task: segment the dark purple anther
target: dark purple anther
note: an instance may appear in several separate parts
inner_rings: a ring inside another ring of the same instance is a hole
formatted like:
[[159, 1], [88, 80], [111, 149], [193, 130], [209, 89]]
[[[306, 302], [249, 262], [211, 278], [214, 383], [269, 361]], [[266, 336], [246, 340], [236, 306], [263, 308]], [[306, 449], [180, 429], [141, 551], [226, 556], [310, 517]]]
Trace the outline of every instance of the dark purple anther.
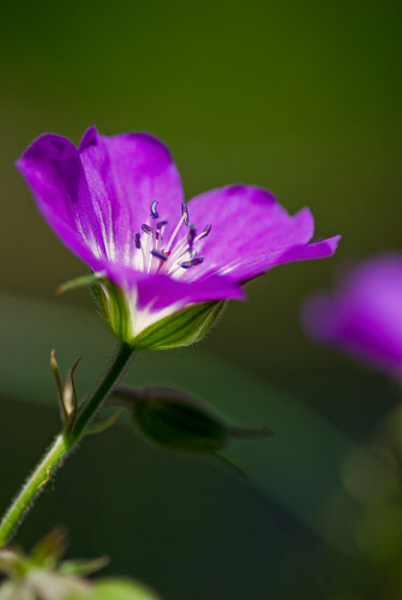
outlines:
[[185, 224], [188, 225], [189, 223], [189, 214], [187, 205], [184, 201], [182, 204], [182, 214]]
[[199, 256], [189, 261], [187, 261], [180, 263], [180, 266], [185, 269], [187, 269], [198, 264], [202, 263], [204, 259], [202, 256]]
[[156, 219], [157, 217], [158, 219], [159, 215], [156, 209], [156, 207], [158, 203], [158, 201], [153, 201], [151, 204], [150, 209], [152, 218]]
[[161, 229], [162, 227], [168, 223], [168, 221], [166, 220], [161, 220], [163, 221], [158, 222], [156, 227], [158, 228], [156, 229]]
[[194, 240], [196, 236], [196, 228], [194, 224], [190, 223], [189, 226], [188, 236], [188, 240], [190, 248], [192, 247]]
[[151, 254], [160, 260], [164, 262], [168, 259], [168, 255], [160, 251], [156, 250], [151, 250]]
[[142, 224], [141, 227], [144, 232], [149, 235], [151, 235], [153, 231], [153, 228], [146, 224]]
[[135, 246], [137, 249], [141, 249], [140, 233], [139, 235], [138, 231], [136, 234], [135, 232]]
[[210, 232], [212, 227], [209, 223], [204, 229], [202, 233], [200, 234], [199, 239], [201, 239], [209, 235]]

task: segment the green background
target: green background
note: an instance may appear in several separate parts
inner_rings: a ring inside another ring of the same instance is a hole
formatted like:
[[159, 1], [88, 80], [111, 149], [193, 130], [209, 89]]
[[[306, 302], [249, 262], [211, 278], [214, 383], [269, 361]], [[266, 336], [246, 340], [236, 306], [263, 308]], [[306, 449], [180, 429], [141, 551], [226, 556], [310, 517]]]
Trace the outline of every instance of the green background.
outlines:
[[[53, 2], [2, 2], [0, 22], [0, 250], [2, 347], [1, 470], [4, 483], [0, 492], [3, 506], [57, 429], [56, 411], [15, 402], [16, 398], [46, 396], [42, 382], [52, 383], [47, 368], [47, 352], [58, 342], [65, 371], [84, 352], [80, 346], [83, 335], [94, 378], [114, 346], [101, 326], [85, 316], [79, 332], [62, 334], [93, 305], [85, 290], [54, 300], [53, 291], [59, 283], [84, 273], [85, 267], [62, 246], [39, 216], [28, 191], [13, 164], [33, 138], [50, 130], [77, 142], [91, 123], [106, 135], [129, 131], [149, 131], [169, 145], [181, 173], [187, 198], [217, 186], [240, 181], [269, 187], [292, 214], [307, 204], [315, 215], [317, 238], [343, 234], [338, 253], [333, 259], [281, 266], [248, 286], [248, 303], [230, 302], [225, 317], [201, 345], [201, 353], [223, 368], [197, 393], [218, 406], [228, 368], [282, 388], [295, 399], [264, 406], [263, 391], [252, 413], [237, 414], [238, 403], [250, 404], [251, 391], [220, 407], [228, 418], [274, 423], [284, 406], [298, 417], [297, 435], [288, 426], [273, 453], [269, 441], [251, 444], [246, 461], [261, 463], [261, 471], [249, 487], [211, 462], [181, 460], [155, 451], [121, 428], [90, 441], [68, 463], [53, 492], [46, 494], [21, 530], [20, 540], [28, 545], [55, 522], [65, 521], [70, 529], [72, 555], [110, 553], [113, 571], [143, 578], [168, 599], [317, 598], [352, 600], [380, 596], [372, 578], [381, 581], [385, 561], [387, 577], [399, 558], [397, 550], [385, 560], [361, 542], [354, 558], [326, 532], [331, 519], [313, 501], [314, 491], [291, 461], [298, 455], [307, 473], [319, 449], [311, 444], [311, 417], [325, 441], [328, 427], [345, 443], [371, 444], [384, 417], [399, 403], [399, 389], [380, 375], [308, 340], [298, 323], [301, 303], [312, 290], [330, 286], [334, 271], [377, 251], [401, 248], [401, 4], [397, 0], [367, 1], [172, 0]], [[195, 390], [203, 375], [196, 349], [174, 354], [171, 382]], [[314, 476], [341, 485], [337, 468], [328, 464], [344, 455], [328, 443], [328, 460]], [[264, 482], [264, 464], [271, 479], [274, 459], [284, 468], [276, 473], [280, 495]], [[144, 359], [150, 372], [167, 373], [162, 357]], [[130, 490], [111, 501], [103, 500], [104, 485]], [[316, 506], [309, 517], [290, 500], [301, 496]], [[331, 491], [339, 520], [343, 500]], [[191, 378], [180, 382], [181, 359]], [[130, 371], [131, 383], [138, 381], [134, 365]], [[58, 316], [52, 327], [47, 323], [54, 310]], [[395, 595], [380, 586], [385, 599]], [[92, 384], [88, 374], [80, 389]], [[105, 352], [93, 357], [101, 344]]]

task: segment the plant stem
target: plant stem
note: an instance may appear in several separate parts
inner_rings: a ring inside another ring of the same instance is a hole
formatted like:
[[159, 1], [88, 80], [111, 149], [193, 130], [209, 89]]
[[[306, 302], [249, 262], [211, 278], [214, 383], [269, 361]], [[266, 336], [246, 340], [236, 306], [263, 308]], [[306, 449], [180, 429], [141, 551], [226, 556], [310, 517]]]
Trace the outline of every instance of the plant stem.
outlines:
[[87, 396], [78, 412], [74, 428], [70, 433], [63, 431], [57, 436], [51, 446], [25, 483], [5, 513], [0, 524], [0, 548], [4, 546], [15, 532], [28, 510], [72, 449], [85, 434], [85, 430], [96, 413], [101, 407], [113, 387], [120, 379], [128, 365], [134, 350], [127, 344], [121, 342], [116, 352], [96, 386]]

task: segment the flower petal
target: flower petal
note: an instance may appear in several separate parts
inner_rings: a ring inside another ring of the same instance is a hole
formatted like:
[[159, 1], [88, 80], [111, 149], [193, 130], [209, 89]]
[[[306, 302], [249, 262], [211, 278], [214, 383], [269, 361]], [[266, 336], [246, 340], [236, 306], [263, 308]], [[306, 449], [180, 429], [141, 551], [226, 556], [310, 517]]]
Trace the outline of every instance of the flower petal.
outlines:
[[344, 275], [334, 294], [316, 294], [309, 299], [303, 310], [302, 318], [305, 329], [317, 340], [334, 346], [395, 375], [402, 376], [402, 254], [395, 253], [381, 255], [364, 261]]
[[140, 309], [152, 303], [152, 310], [158, 310], [177, 303], [183, 306], [187, 305], [191, 303], [234, 298], [243, 299], [245, 294], [241, 287], [235, 283], [230, 278], [213, 275], [201, 281], [196, 281], [188, 283], [172, 279], [167, 276], [161, 275], [153, 275], [142, 279], [137, 282], [138, 292], [138, 302]]
[[34, 141], [16, 164], [32, 190], [34, 198], [39, 209], [49, 224], [65, 245], [82, 259], [96, 269], [99, 259], [105, 256], [105, 246], [97, 217], [92, 202], [84, 172], [75, 146], [66, 138], [53, 134], [45, 134]]
[[135, 297], [139, 308], [151, 306], [151, 310], [159, 310], [171, 305], [182, 307], [190, 303], [227, 299], [231, 298], [244, 299], [246, 295], [239, 284], [229, 277], [213, 275], [205, 278], [201, 281], [195, 281], [190, 283], [173, 279], [166, 275], [145, 273], [124, 267], [105, 263], [103, 266], [107, 277], [118, 286], [129, 291]]
[[280, 254], [275, 261], [274, 264], [278, 264], [300, 260], [308, 260], [328, 257], [333, 255], [337, 248], [339, 242], [342, 236], [338, 235], [327, 239], [318, 241], [307, 245], [298, 245], [294, 246], [285, 252]]
[[91, 127], [84, 135], [79, 148], [80, 156], [85, 172], [93, 202], [106, 242], [107, 251], [109, 260], [132, 267], [135, 253], [135, 232], [142, 233], [140, 226], [144, 223], [152, 224], [150, 218], [150, 207], [152, 202], [158, 202], [159, 220], [168, 219], [164, 235], [169, 236], [181, 217], [181, 204], [183, 200], [183, 192], [179, 174], [167, 147], [154, 137], [145, 133], [134, 133], [117, 135], [112, 137], [100, 136], [95, 127]]
[[240, 282], [260, 274], [278, 263], [305, 258], [314, 258], [325, 255], [324, 246], [317, 247], [315, 257], [313, 248], [310, 252], [302, 250], [314, 235], [314, 221], [309, 209], [305, 208], [292, 216], [277, 202], [273, 194], [264, 189], [252, 186], [236, 185], [217, 189], [194, 198], [189, 205], [190, 220], [196, 224], [200, 232], [208, 223], [213, 224], [210, 234], [198, 242], [197, 250], [204, 256], [204, 262], [191, 269], [182, 277], [183, 281], [191, 281], [207, 274], [227, 274]]

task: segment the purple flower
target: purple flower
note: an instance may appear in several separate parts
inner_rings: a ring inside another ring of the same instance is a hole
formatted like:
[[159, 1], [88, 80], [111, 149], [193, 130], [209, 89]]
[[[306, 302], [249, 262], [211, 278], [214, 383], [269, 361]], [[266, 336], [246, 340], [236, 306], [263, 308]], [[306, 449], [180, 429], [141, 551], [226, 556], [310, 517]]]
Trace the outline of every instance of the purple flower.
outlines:
[[316, 294], [305, 305], [302, 318], [306, 329], [316, 340], [332, 345], [373, 365], [397, 377], [402, 377], [402, 253], [390, 253], [371, 258], [359, 264], [348, 272], [338, 283], [336, 291], [332, 294]]
[[292, 261], [326, 257], [334, 253], [340, 236], [309, 244], [314, 228], [313, 216], [306, 207], [292, 217], [278, 204], [271, 192], [254, 186], [234, 185], [212, 190], [193, 199], [189, 205], [185, 203], [179, 174], [167, 148], [157, 139], [146, 133], [123, 134], [112, 137], [101, 136], [93, 126], [84, 135], [78, 149], [66, 138], [52, 134], [46, 134], [35, 140], [16, 164], [30, 186], [39, 209], [51, 227], [69, 249], [90, 266], [101, 282], [106, 304], [111, 302], [110, 288], [102, 284], [106, 281], [122, 293], [128, 314], [124, 337], [132, 340], [148, 327], [162, 319], [195, 304], [244, 297], [243, 284], [278, 264]]

